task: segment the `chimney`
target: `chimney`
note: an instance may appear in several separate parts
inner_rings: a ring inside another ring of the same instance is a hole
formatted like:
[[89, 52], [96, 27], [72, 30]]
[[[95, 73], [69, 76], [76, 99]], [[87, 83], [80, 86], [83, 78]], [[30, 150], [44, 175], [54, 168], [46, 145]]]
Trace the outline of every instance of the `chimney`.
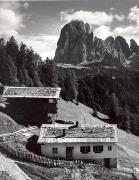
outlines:
[[77, 128], [79, 124], [79, 122], [77, 120], [76, 122], [73, 126], [69, 126], [68, 129]]
[[78, 127], [79, 123], [80, 122], [76, 121], [76, 127]]
[[63, 137], [65, 137], [66, 131], [67, 130], [63, 129]]

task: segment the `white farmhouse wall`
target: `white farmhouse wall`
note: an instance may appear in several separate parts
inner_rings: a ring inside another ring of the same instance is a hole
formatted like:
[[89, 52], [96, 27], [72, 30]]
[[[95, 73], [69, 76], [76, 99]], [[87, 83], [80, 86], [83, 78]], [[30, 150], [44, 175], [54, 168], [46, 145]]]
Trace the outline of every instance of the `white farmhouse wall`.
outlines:
[[[117, 144], [115, 143], [83, 143], [65, 143], [66, 144], [60, 143], [62, 144], [58, 143], [60, 144], [49, 144], [41, 145], [41, 153], [46, 156], [53, 157], [57, 157], [66, 158], [66, 147], [74, 147], [73, 150], [73, 159], [96, 159], [113, 158], [117, 158]], [[80, 152], [80, 146], [88, 146], [88, 144], [91, 148], [91, 149], [89, 153], [85, 154]], [[93, 152], [93, 146], [96, 145], [103, 145], [103, 151], [101, 153], [97, 153]], [[58, 148], [58, 153], [56, 154], [52, 153], [52, 148], [54, 147]], [[112, 151], [108, 151], [108, 146], [112, 146]]]
[[[50, 157], [57, 157], [66, 158], [66, 148], [65, 144], [44, 144], [46, 145], [41, 145], [41, 151], [42, 155]], [[58, 148], [58, 153], [57, 154], [53, 153], [52, 152], [52, 148]]]

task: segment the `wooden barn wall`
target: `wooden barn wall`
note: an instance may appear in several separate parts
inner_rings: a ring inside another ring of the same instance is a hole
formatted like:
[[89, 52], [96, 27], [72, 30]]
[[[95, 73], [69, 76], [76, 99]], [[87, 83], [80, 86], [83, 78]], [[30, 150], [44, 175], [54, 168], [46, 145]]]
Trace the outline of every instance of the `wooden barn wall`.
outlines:
[[17, 123], [27, 125], [40, 125], [43, 123], [47, 123], [49, 119], [48, 114], [49, 113], [56, 114], [57, 112], [57, 104], [55, 99], [54, 103], [49, 103], [49, 101], [48, 99], [30, 98], [8, 98], [7, 102], [9, 103], [5, 109], [1, 109], [1, 111], [7, 114], [14, 119]]

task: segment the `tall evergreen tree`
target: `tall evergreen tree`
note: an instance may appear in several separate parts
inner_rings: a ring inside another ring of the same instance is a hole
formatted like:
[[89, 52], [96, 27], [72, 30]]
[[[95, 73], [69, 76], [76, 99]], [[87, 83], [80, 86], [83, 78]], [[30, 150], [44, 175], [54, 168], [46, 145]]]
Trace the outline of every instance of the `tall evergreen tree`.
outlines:
[[57, 86], [58, 82], [58, 78], [57, 80], [58, 76], [57, 78], [58, 74], [57, 76], [56, 66], [54, 62], [55, 61], [48, 60], [48, 59], [42, 64], [41, 71], [41, 79], [44, 85], [45, 86], [49, 87], [49, 86], [53, 87]]
[[1, 63], [0, 68], [0, 76], [1, 82], [5, 85], [14, 85], [14, 86], [18, 84], [17, 77], [17, 72], [16, 67], [11, 56], [8, 55], [5, 49], [4, 43], [2, 39], [0, 45], [0, 65]]
[[5, 47], [6, 42], [5, 41], [3, 38], [0, 38], [0, 45], [1, 47]]
[[78, 96], [77, 87], [77, 82], [75, 72], [72, 70], [68, 70], [65, 77], [64, 82], [64, 84], [66, 92], [66, 100], [77, 100], [77, 94]]
[[112, 124], [116, 123], [117, 125], [118, 121], [117, 123], [119, 114], [120, 111], [120, 107], [119, 104], [118, 99], [115, 95], [115, 93], [112, 93], [111, 102], [111, 106], [109, 107], [111, 107], [110, 111], [110, 115], [111, 123], [114, 123]]
[[27, 55], [26, 68], [30, 77], [31, 77], [34, 83], [34, 86], [43, 86], [40, 80], [38, 73], [38, 59], [35, 57], [37, 57], [33, 50], [34, 49], [29, 48], [31, 49], [27, 49]]
[[17, 42], [13, 36], [12, 35], [8, 41], [7, 41], [6, 45], [6, 49], [7, 53], [11, 56], [14, 61], [14, 62], [16, 66], [17, 62], [18, 50], [19, 50]]
[[25, 68], [25, 66], [27, 59], [27, 47], [22, 41], [19, 48], [18, 57], [18, 66], [21, 68]]

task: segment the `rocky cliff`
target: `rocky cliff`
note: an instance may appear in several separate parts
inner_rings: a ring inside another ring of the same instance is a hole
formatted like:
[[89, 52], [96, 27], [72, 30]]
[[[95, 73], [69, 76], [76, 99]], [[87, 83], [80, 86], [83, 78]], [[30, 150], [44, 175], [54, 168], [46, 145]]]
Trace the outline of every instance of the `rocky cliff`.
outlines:
[[94, 36], [93, 32], [90, 29], [90, 25], [87, 23], [82, 22], [84, 21], [74, 20], [76, 21], [72, 21], [64, 26], [61, 31], [60, 37], [57, 44], [57, 48], [55, 54], [55, 62], [57, 63], [74, 64], [74, 65], [87, 63], [90, 62], [98, 62], [102, 64], [102, 65], [113, 66], [126, 66], [126, 60], [128, 59], [132, 52], [137, 52], [137, 45], [135, 41], [131, 40], [131, 49], [128, 44], [124, 38], [120, 36], [114, 38], [110, 36], [105, 40], [100, 39]]
[[[84, 24], [83, 22], [79, 21], [73, 21], [70, 23], [65, 25], [61, 31], [60, 37], [57, 44], [57, 49], [55, 55], [55, 61], [58, 62], [65, 63], [78, 64], [86, 60], [86, 51], [87, 47], [85, 41], [86, 34], [91, 36], [89, 33], [89, 28], [90, 28], [88, 24]], [[92, 36], [92, 40], [93, 42], [93, 38]], [[89, 46], [90, 48], [90, 43]]]

